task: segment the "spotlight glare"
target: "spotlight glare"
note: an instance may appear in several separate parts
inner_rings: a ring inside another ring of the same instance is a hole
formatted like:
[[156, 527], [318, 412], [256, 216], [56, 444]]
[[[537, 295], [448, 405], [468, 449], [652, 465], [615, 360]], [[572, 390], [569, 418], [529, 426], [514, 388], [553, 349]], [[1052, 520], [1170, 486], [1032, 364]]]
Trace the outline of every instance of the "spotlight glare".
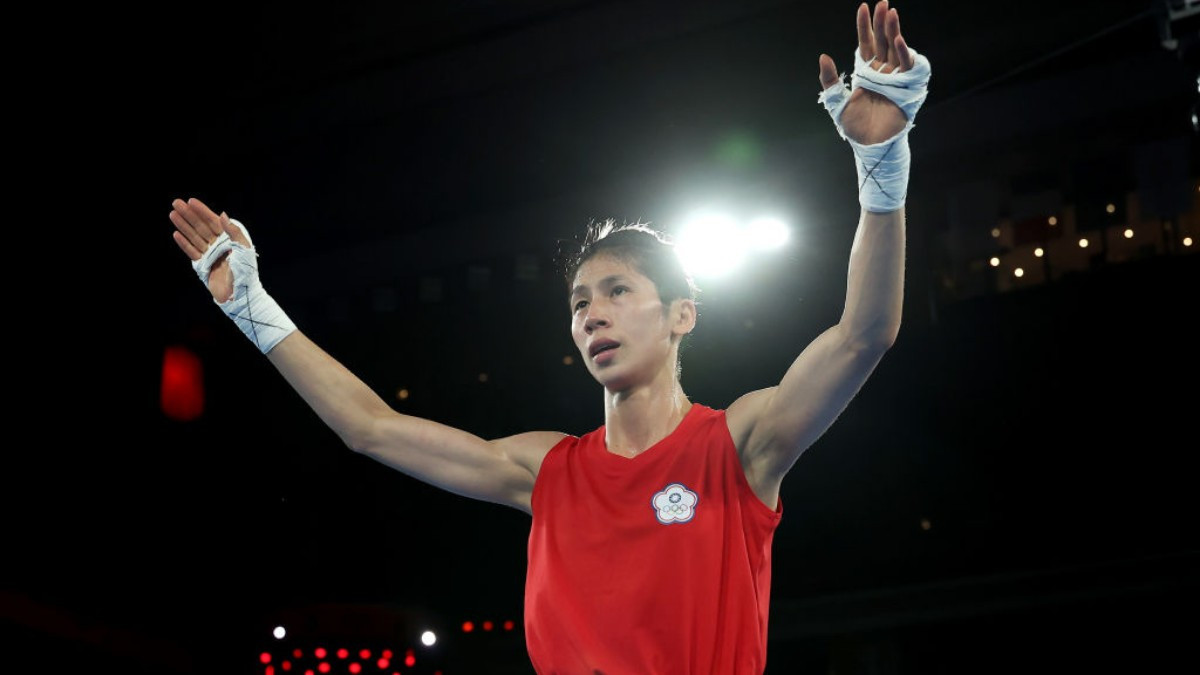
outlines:
[[1128, 239], [1133, 238], [1134, 234], [1133, 230], [1127, 228], [1124, 232], [1124, 236]]
[[989, 264], [993, 267], [997, 267], [1000, 265], [1000, 261], [998, 257], [993, 257], [989, 260]]
[[789, 237], [789, 231], [785, 223], [781, 219], [770, 217], [760, 217], [750, 222], [746, 227], [749, 246], [756, 250], [771, 250], [780, 248], [786, 243]]
[[273, 631], [273, 634], [276, 639], [283, 639], [286, 635], [286, 630], [284, 626], [276, 626]]
[[1182, 242], [1185, 247], [1189, 247], [1192, 245], [1193, 241], [1191, 237], [1185, 237]]
[[695, 216], [686, 223], [678, 239], [677, 252], [686, 271], [693, 277], [719, 277], [729, 273], [741, 263], [745, 254], [745, 240], [732, 218], [724, 215], [705, 213]]
[[1014, 271], [1014, 276], [1018, 277], [1019, 278], [1024, 276], [1024, 271], [1023, 269], [1018, 267]]
[[1043, 257], [1044, 255], [1044, 250], [1040, 247], [1039, 247], [1035, 249], [1034, 254], [1037, 257]]
[[1082, 248], [1086, 248], [1088, 245], [1088, 240], [1085, 238], [1081, 238], [1079, 241], [1079, 246]]
[[436, 641], [436, 635], [431, 631], [427, 630], [421, 634], [421, 642], [426, 646], [432, 646]]

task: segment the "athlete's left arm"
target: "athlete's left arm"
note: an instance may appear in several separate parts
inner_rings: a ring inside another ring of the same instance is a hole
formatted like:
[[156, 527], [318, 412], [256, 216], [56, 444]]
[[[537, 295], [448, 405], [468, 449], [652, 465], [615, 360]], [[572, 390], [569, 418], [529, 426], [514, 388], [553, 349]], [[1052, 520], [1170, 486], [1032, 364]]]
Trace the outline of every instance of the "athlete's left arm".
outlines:
[[[789, 367], [778, 386], [752, 392], [736, 400], [725, 413], [749, 483], [765, 504], [776, 506], [781, 480], [799, 458], [832, 424], [853, 399], [897, 337], [901, 320], [905, 247], [905, 214], [903, 207], [884, 213], [863, 210], [851, 248], [845, 308], [839, 322], [812, 341]], [[877, 143], [898, 133], [907, 124], [905, 114], [888, 99], [865, 90], [855, 90], [840, 118], [848, 136], [863, 143]], [[865, 58], [888, 51], [888, 61], [880, 60], [888, 70], [912, 68], [911, 58], [901, 36], [895, 10], [888, 10], [886, 2], [879, 2], [872, 21], [864, 4], [858, 14], [859, 47]], [[821, 55], [821, 83], [827, 88], [839, 81], [831, 58]]]

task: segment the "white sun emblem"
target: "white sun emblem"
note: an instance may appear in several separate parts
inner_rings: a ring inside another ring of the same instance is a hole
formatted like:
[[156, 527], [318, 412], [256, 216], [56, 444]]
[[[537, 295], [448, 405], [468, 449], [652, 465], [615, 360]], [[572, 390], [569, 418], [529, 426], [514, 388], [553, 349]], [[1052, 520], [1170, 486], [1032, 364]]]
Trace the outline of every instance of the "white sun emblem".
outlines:
[[679, 483], [674, 483], [667, 486], [660, 492], [656, 493], [652, 499], [652, 506], [655, 510], [658, 521], [664, 524], [682, 523], [690, 521], [695, 513], [695, 508], [698, 502], [698, 495]]

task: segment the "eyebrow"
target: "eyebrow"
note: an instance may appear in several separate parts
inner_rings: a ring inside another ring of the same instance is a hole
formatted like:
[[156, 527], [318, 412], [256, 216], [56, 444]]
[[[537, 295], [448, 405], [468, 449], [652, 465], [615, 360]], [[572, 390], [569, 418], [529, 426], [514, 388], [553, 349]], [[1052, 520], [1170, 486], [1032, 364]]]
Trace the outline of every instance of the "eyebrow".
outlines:
[[[624, 275], [614, 274], [601, 279], [596, 286], [603, 286], [610, 285], [619, 281], [625, 281]], [[569, 303], [582, 291], [588, 288], [586, 285], [581, 284], [573, 287], [569, 296]]]

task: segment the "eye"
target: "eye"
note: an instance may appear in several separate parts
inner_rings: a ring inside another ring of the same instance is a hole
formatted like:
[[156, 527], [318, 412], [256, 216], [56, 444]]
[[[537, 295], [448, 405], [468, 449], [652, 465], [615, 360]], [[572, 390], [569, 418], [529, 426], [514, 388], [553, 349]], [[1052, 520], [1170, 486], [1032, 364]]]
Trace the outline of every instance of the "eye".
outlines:
[[631, 290], [626, 287], [622, 286], [617, 286], [613, 288], [612, 293], [615, 295], [619, 291], [623, 291], [627, 292]]
[[575, 305], [573, 309], [573, 311], [577, 311], [583, 307], [587, 302], [586, 300], [579, 300]]

